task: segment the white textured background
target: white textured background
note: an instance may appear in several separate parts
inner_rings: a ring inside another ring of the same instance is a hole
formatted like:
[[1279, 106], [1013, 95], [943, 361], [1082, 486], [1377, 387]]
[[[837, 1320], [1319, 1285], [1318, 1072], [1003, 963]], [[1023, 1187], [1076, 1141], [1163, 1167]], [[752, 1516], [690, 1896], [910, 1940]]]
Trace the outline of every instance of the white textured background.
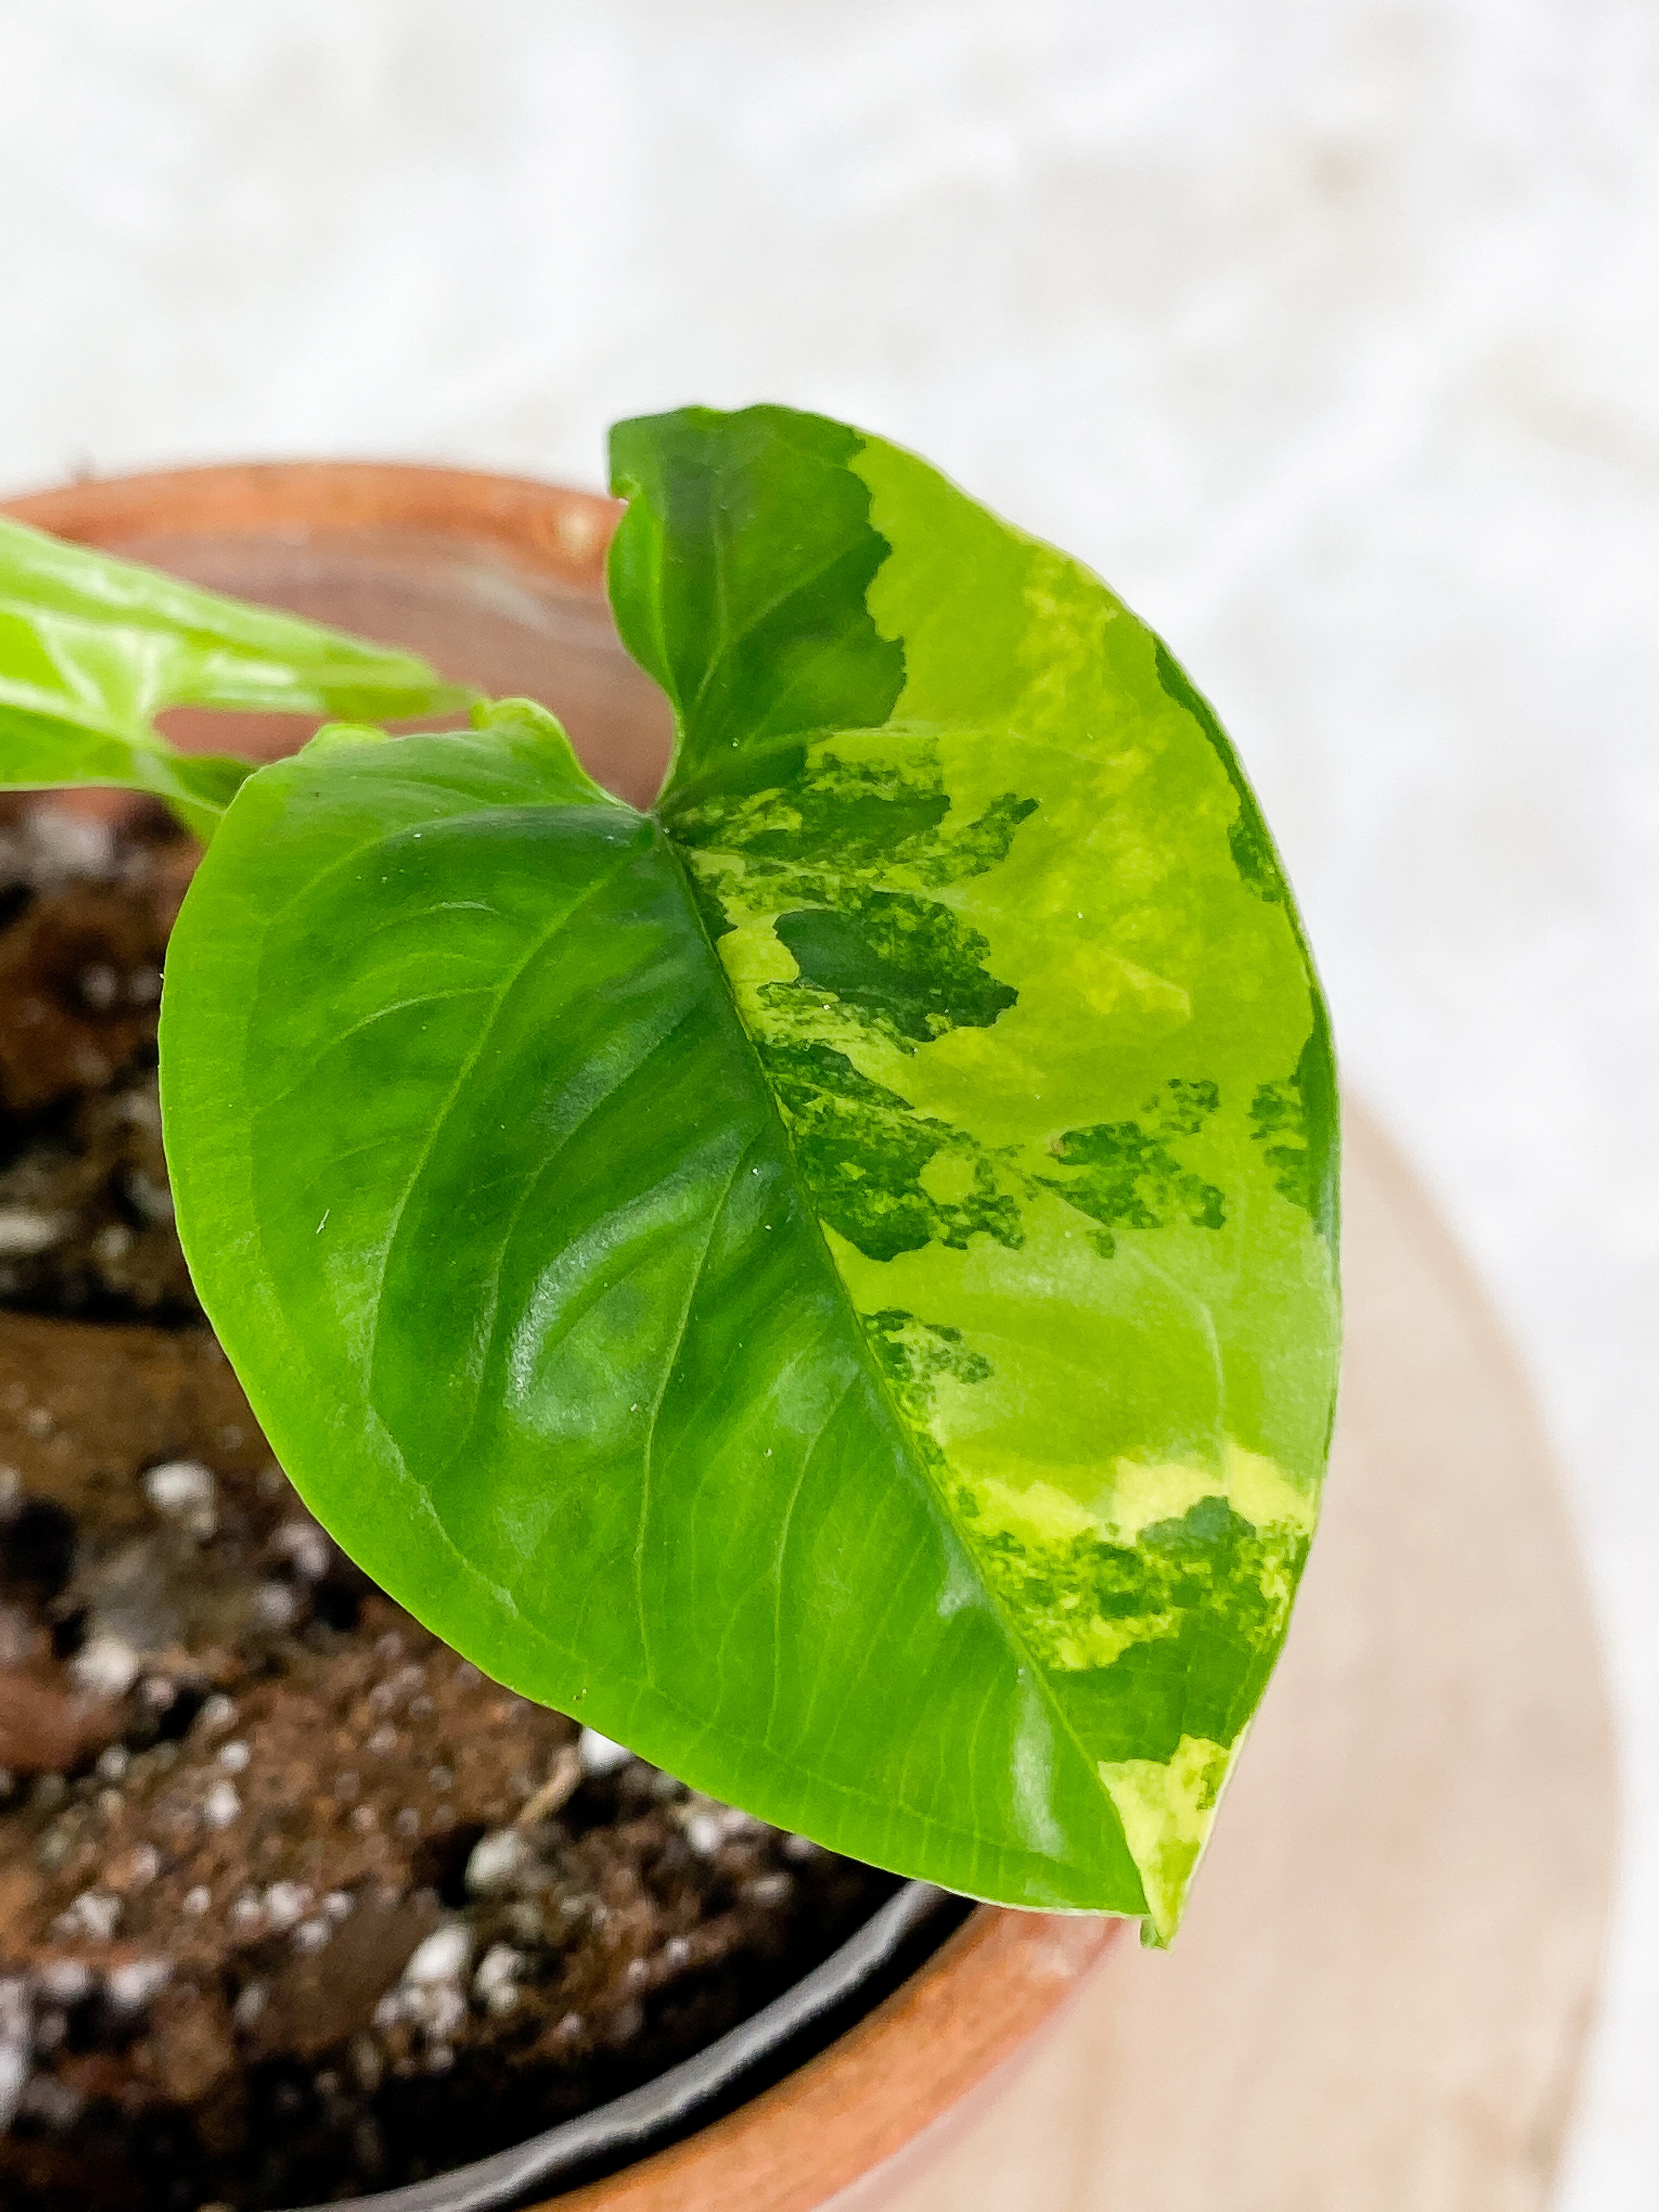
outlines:
[[610, 417], [683, 399], [784, 398], [849, 416], [921, 447], [1005, 512], [1092, 560], [1171, 641], [1237, 738], [1281, 840], [1322, 954], [1350, 1080], [1380, 1106], [1448, 1209], [1520, 1340], [1562, 1451], [1605, 1627], [1625, 1742], [1626, 1838], [1613, 1972], [1562, 2199], [1571, 2212], [1648, 2212], [1659, 2199], [1659, 1485], [1655, 1479], [1659, 1204], [1659, 12], [1646, 0], [864, 0], [781, 7], [759, 0], [0, 0], [0, 489], [176, 460], [296, 453], [432, 457], [597, 482]]

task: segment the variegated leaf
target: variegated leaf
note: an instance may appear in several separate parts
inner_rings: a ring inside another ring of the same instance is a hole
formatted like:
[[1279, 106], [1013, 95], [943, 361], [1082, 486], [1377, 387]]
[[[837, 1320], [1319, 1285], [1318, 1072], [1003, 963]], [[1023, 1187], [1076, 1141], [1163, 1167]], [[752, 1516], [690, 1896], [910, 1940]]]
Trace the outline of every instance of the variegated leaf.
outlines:
[[820, 418], [763, 409], [658, 417], [614, 434], [615, 483], [631, 502], [612, 552], [612, 597], [626, 641], [674, 702], [680, 742], [655, 819], [587, 785], [556, 728], [525, 708], [495, 709], [471, 735], [315, 750], [246, 785], [185, 905], [168, 971], [162, 1079], [182, 1229], [206, 1304], [287, 1466], [327, 1522], [388, 1587], [479, 1662], [710, 1790], [866, 1859], [1012, 1903], [1141, 1913], [1166, 1938], [1282, 1636], [1313, 1527], [1330, 1425], [1337, 1344], [1334, 1080], [1322, 1003], [1277, 859], [1225, 738], [1158, 641], [1085, 569], [992, 518], [914, 457]]

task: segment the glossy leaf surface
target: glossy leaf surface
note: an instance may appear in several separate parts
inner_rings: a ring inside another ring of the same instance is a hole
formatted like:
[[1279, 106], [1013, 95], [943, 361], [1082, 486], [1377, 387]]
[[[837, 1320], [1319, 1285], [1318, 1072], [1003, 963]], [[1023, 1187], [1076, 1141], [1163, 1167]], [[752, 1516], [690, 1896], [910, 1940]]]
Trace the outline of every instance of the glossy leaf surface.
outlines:
[[98, 785], [143, 790], [168, 803], [198, 836], [209, 836], [248, 768], [234, 757], [181, 754], [157, 732], [153, 718], [168, 707], [190, 706], [396, 720], [447, 711], [469, 697], [414, 656], [380, 647], [296, 618], [220, 597], [138, 564], [45, 534], [0, 516], [0, 788]]
[[612, 596], [625, 639], [674, 702], [680, 742], [655, 817], [599, 793], [547, 719], [509, 703], [467, 735], [321, 745], [251, 778], [232, 805], [174, 933], [163, 1015], [163, 1099], [182, 1234], [206, 1304], [284, 1463], [319, 1513], [392, 1593], [489, 1670], [711, 1790], [864, 1858], [1011, 1903], [1141, 1912], [1166, 1936], [1283, 1632], [1317, 1510], [1336, 1370], [1334, 1080], [1322, 1006], [1276, 858], [1225, 738], [1159, 643], [1086, 570], [991, 518], [912, 456], [819, 419], [768, 409], [622, 425], [612, 444], [617, 487], [631, 502], [612, 552]]

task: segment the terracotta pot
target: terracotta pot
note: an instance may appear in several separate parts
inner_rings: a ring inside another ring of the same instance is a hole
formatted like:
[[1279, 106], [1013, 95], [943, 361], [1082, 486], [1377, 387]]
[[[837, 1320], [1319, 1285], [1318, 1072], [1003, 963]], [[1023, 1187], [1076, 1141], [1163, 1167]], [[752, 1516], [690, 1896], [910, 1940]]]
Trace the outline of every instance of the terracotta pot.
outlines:
[[[302, 463], [192, 470], [76, 485], [10, 501], [6, 511], [41, 527], [159, 565], [201, 583], [424, 652], [448, 674], [498, 696], [531, 695], [560, 714], [591, 772], [638, 805], [652, 799], [666, 761], [672, 726], [665, 701], [620, 649], [604, 593], [604, 557], [619, 508], [602, 496], [516, 478], [394, 465]], [[860, 2212], [883, 2203], [1001, 2082], [1127, 1923], [980, 1908], [901, 1986], [848, 2032], [771, 2087], [668, 2148], [556, 2199], [560, 2212]], [[168, 724], [179, 743], [276, 755], [301, 743], [311, 726], [289, 718], [177, 714]]]

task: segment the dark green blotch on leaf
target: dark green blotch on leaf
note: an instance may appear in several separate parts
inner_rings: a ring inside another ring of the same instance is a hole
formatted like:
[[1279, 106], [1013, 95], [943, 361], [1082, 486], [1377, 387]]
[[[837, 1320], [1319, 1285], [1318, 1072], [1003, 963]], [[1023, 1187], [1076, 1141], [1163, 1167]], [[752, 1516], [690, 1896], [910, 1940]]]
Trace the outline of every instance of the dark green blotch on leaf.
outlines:
[[[723, 848], [792, 871], [800, 881], [832, 885], [900, 868], [929, 887], [959, 882], [984, 872], [1006, 859], [1018, 825], [1036, 811], [1037, 802], [1010, 791], [999, 795], [973, 820], [956, 826], [948, 822], [951, 804], [930, 748], [910, 747], [902, 761], [849, 762], [827, 750], [814, 760], [811, 775], [788, 786], [778, 751], [756, 757], [772, 781], [747, 780], [733, 796], [712, 795], [706, 790], [690, 804], [669, 808], [675, 836], [687, 846]], [[752, 799], [770, 797], [775, 790], [784, 814], [750, 819], [745, 811]]]
[[1328, 1036], [1322, 1006], [1316, 1000], [1314, 1025], [1291, 1079], [1259, 1086], [1250, 1108], [1251, 1135], [1262, 1146], [1280, 1194], [1308, 1212], [1328, 1243], [1334, 1247], [1339, 1214], [1336, 1141], [1337, 1103]]
[[[882, 1309], [864, 1319], [866, 1338], [891, 1395], [905, 1417], [915, 1425], [918, 1446], [941, 1476], [947, 1471], [944, 1455], [928, 1431], [927, 1424], [938, 1382], [945, 1376], [969, 1385], [988, 1380], [993, 1372], [991, 1362], [963, 1343], [961, 1331], [953, 1326], [925, 1322], [902, 1309]], [[973, 1503], [963, 1516], [971, 1520], [979, 1509]]]
[[[783, 1109], [795, 1157], [812, 1199], [825, 1222], [869, 1257], [884, 1261], [935, 1242], [963, 1249], [975, 1233], [987, 1234], [1012, 1249], [1024, 1239], [1018, 1205], [998, 1189], [994, 1169], [969, 1137], [931, 1117], [919, 1116], [899, 1095], [863, 1076], [846, 1055], [820, 1042], [760, 1045], [762, 1060]], [[933, 1197], [921, 1184], [922, 1171], [940, 1153], [960, 1156], [967, 1166], [967, 1188], [954, 1200]]]
[[766, 987], [769, 995], [806, 989], [834, 995], [911, 1043], [927, 1042], [955, 1027], [989, 1027], [1018, 997], [1015, 989], [991, 976], [983, 964], [989, 942], [948, 908], [908, 893], [861, 892], [842, 909], [806, 908], [781, 915], [775, 933], [799, 964], [799, 982]]
[[1109, 1231], [1163, 1229], [1179, 1223], [1217, 1231], [1225, 1224], [1224, 1194], [1219, 1188], [1185, 1167], [1172, 1147], [1172, 1140], [1196, 1134], [1219, 1103], [1214, 1084], [1174, 1079], [1143, 1109], [1150, 1127], [1129, 1119], [1065, 1132], [1054, 1147], [1059, 1163], [1076, 1172], [1065, 1177], [1046, 1176], [1042, 1180]]
[[1131, 1644], [1108, 1666], [1069, 1673], [1060, 1679], [1065, 1704], [1099, 1733], [1103, 1757], [1172, 1759], [1184, 1735], [1227, 1746], [1234, 1741], [1264, 1688], [1283, 1628], [1283, 1594], [1293, 1586], [1308, 1549], [1305, 1536], [1278, 1529], [1259, 1531], [1217, 1496], [1199, 1500], [1184, 1516], [1146, 1527], [1134, 1546], [1116, 1546], [1090, 1537], [1079, 1537], [1061, 1558], [1042, 1562], [1043, 1580], [1080, 1595], [1079, 1612], [1109, 1620], [1158, 1617], [1168, 1626]]

